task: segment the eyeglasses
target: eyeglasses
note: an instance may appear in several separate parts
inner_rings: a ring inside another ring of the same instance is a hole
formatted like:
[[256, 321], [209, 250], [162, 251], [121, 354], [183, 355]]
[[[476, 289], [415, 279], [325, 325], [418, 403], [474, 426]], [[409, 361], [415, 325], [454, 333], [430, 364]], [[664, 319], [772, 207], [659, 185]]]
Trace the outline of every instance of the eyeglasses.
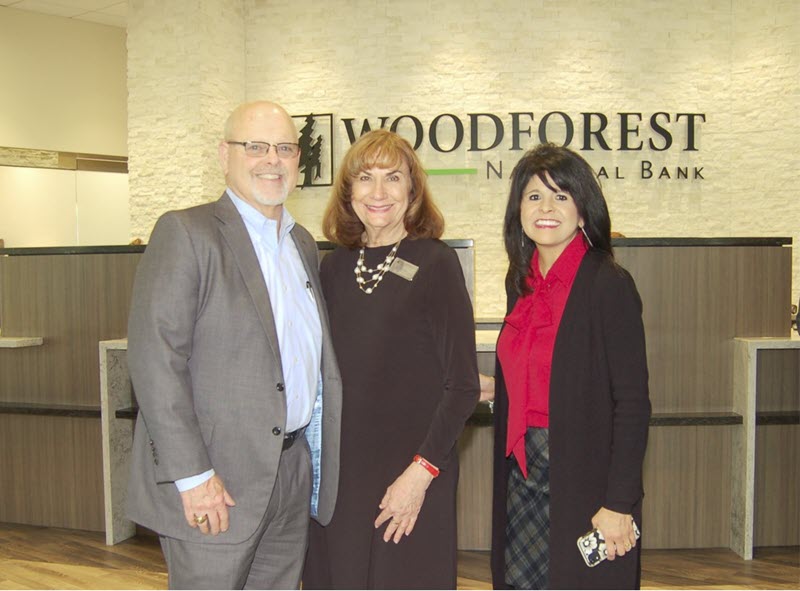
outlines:
[[278, 157], [282, 159], [288, 159], [296, 157], [299, 153], [300, 149], [298, 144], [294, 143], [282, 143], [272, 144], [264, 142], [236, 141], [226, 141], [227, 144], [234, 144], [243, 146], [245, 154], [250, 157], [263, 157], [267, 155], [271, 147], [274, 146]]

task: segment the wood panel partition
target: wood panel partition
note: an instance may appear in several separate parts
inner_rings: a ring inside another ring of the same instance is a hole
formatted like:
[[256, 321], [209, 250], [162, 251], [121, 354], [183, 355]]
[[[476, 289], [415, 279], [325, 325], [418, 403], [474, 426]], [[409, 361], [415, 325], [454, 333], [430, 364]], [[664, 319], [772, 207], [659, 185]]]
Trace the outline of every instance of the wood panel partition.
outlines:
[[800, 545], [800, 349], [785, 350], [762, 350], [758, 352], [756, 387], [756, 432], [754, 546], [781, 546]]
[[97, 531], [104, 531], [102, 499], [102, 465], [100, 443], [100, 420], [96, 417], [0, 414], [0, 522], [9, 522]]
[[634, 277], [643, 302], [643, 317], [646, 333], [651, 397], [654, 413], [707, 412], [731, 412], [733, 360], [730, 346], [734, 337], [789, 336], [791, 301], [791, 249], [780, 246], [705, 246], [696, 241], [690, 246], [625, 246], [625, 240], [616, 250], [617, 259]]
[[22, 336], [43, 337], [42, 346], [0, 349], [0, 517], [2, 521], [100, 531], [104, 529], [100, 422], [98, 341], [125, 336], [132, 283], [142, 248], [105, 248], [75, 249], [10, 249], [0, 252], [0, 315], [3, 338]]
[[[745, 510], [743, 494], [731, 494], [751, 486], [734, 450], [745, 447], [742, 415], [735, 410], [733, 337], [789, 336], [791, 285], [791, 250], [778, 243], [757, 245], [701, 244], [686, 241], [682, 244], [616, 248], [617, 258], [635, 279], [642, 298], [654, 419], [645, 464], [645, 489], [644, 522], [648, 532], [642, 540], [645, 548], [736, 547], [733, 531], [740, 527], [738, 515]], [[666, 417], [673, 426], [662, 426]]]
[[125, 337], [127, 333], [127, 317], [133, 278], [140, 253], [116, 253], [112, 254], [79, 254], [0, 257], [2, 324], [3, 336], [40, 336], [45, 339], [44, 346], [4, 351], [0, 358], [0, 401], [70, 405], [87, 405], [99, 407], [99, 364], [96, 352], [98, 340]]
[[755, 509], [753, 541], [755, 546], [800, 546], [800, 427], [796, 424], [761, 425], [756, 429]]
[[[734, 337], [788, 337], [791, 275], [790, 239], [624, 239], [615, 241], [617, 258], [633, 275], [643, 299], [653, 413], [645, 471], [644, 547], [657, 548], [729, 546], [734, 525], [733, 498], [740, 467], [735, 464], [744, 423], [734, 401]], [[0, 313], [3, 337], [41, 336], [45, 341], [41, 347], [0, 349], [0, 496], [0, 520], [94, 530], [103, 529], [98, 342], [125, 337], [131, 287], [141, 248], [122, 247], [115, 249], [29, 249], [0, 249]], [[491, 415], [479, 411], [459, 443], [462, 466], [458, 502], [460, 548], [488, 549], [491, 512]], [[797, 428], [758, 427], [761, 480], [756, 497], [765, 498], [786, 487], [787, 479], [797, 478], [797, 455], [783, 454], [780, 466], [771, 457], [787, 445], [797, 446]], [[760, 412], [797, 412], [796, 396], [800, 361], [795, 353], [776, 352], [759, 363], [759, 389], [774, 392], [761, 400]], [[794, 529], [775, 536], [782, 514], [759, 504], [755, 537], [766, 544], [795, 539]], [[493, 352], [485, 350], [478, 356], [481, 372], [493, 373]], [[60, 490], [49, 484], [64, 478], [70, 483]]]

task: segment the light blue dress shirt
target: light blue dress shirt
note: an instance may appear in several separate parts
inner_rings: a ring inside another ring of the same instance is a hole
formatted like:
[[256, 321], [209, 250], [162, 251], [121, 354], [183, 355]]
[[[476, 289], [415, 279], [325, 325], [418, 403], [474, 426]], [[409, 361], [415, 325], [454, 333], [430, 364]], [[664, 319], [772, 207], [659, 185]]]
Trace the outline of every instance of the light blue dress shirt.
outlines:
[[[253, 245], [269, 295], [279, 346], [285, 389], [287, 412], [285, 432], [292, 432], [309, 424], [321, 381], [321, 358], [322, 330], [318, 309], [312, 289], [298, 250], [289, 233], [296, 222], [283, 206], [279, 229], [277, 221], [266, 217], [228, 188], [227, 193], [242, 217]], [[182, 492], [199, 485], [211, 478], [216, 472], [212, 469], [201, 474], [176, 481], [176, 487]]]

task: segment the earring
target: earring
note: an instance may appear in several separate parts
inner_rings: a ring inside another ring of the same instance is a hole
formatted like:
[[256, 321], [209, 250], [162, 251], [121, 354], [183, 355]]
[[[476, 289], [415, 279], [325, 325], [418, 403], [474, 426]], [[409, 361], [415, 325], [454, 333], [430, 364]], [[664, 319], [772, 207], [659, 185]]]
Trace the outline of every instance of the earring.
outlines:
[[584, 226], [579, 226], [579, 227], [583, 234], [590, 247], [592, 247], [593, 249], [593, 244], [586, 231]]

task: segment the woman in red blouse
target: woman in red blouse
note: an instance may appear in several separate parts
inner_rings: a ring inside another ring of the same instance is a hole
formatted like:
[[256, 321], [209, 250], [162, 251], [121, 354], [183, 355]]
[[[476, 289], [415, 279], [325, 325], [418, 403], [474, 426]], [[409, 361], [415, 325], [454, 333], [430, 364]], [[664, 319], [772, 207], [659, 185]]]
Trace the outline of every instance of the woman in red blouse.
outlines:
[[[642, 472], [650, 412], [647, 368], [640, 299], [631, 275], [615, 263], [611, 246], [609, 212], [596, 176], [584, 158], [568, 149], [545, 143], [527, 153], [514, 168], [504, 224], [504, 240], [510, 263], [507, 279], [508, 313], [498, 341], [495, 404], [495, 461], [492, 570], [495, 588], [639, 588], [639, 543], [634, 533], [634, 522], [641, 528]], [[608, 559], [590, 569], [577, 546], [577, 539], [593, 528], [599, 529], [606, 542]]]

